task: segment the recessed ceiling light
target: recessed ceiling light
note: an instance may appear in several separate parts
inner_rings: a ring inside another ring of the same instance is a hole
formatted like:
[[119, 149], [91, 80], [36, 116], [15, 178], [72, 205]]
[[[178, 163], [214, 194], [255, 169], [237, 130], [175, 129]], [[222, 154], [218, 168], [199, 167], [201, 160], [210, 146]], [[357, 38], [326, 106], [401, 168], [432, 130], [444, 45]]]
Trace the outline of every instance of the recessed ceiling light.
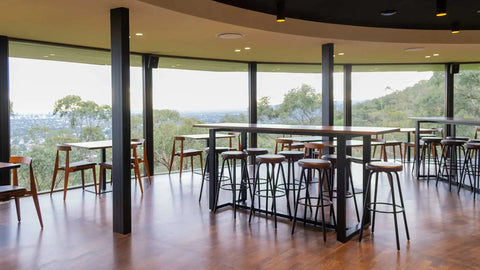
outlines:
[[405, 48], [404, 51], [407, 52], [412, 52], [425, 50], [425, 47], [411, 47], [409, 48]]
[[50, 57], [47, 55], [42, 56], [45, 58], [46, 58]]
[[393, 10], [385, 10], [380, 13], [380, 15], [385, 16], [392, 16], [397, 14], [398, 12], [399, 11], [395, 10], [391, 9]]
[[243, 48], [246, 50], [250, 50], [252, 48], [248, 47]]
[[240, 52], [242, 50], [238, 49], [233, 50], [236, 52]]
[[424, 57], [427, 58], [427, 59], [432, 57], [428, 55]]
[[341, 52], [337, 54], [340, 56], [343, 56], [344, 54], [345, 53]]
[[55, 54], [51, 53], [52, 54], [48, 54], [51, 56], [55, 56]]
[[239, 39], [244, 37], [244, 35], [240, 33], [220, 33], [216, 35], [218, 37], [216, 38], [225, 39]]
[[433, 54], [434, 57], [439, 56], [439, 55], [440, 54], [437, 53]]
[[134, 35], [139, 36], [143, 36], [143, 33], [137, 33]]

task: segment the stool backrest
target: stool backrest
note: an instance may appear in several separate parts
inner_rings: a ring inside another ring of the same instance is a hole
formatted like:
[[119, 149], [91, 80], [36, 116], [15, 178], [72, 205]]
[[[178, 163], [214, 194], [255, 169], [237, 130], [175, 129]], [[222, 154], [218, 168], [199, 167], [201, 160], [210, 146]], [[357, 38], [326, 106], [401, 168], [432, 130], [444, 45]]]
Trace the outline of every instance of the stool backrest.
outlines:
[[[15, 163], [27, 165], [29, 166], [29, 176], [30, 188], [30, 192], [27, 192], [27, 194], [35, 192], [36, 194], [36, 186], [33, 168], [32, 163], [33, 163], [33, 159], [29, 157], [15, 156], [11, 156], [9, 160], [10, 163]], [[13, 168], [13, 185], [18, 185], [18, 177], [17, 168]]]

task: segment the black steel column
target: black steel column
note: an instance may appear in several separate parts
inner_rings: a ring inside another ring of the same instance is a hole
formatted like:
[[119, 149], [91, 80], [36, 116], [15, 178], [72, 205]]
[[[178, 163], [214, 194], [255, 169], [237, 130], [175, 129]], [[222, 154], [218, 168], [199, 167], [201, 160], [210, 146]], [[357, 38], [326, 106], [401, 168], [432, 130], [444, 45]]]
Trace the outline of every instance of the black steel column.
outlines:
[[[10, 111], [9, 88], [9, 60], [8, 37], [4, 36], [0, 36], [0, 162], [8, 162], [10, 155]], [[8, 170], [0, 173], [0, 185], [10, 185]]]
[[150, 175], [154, 175], [154, 165], [153, 161], [154, 147], [153, 117], [153, 90], [152, 67], [153, 66], [149, 65], [150, 55], [142, 55], [142, 69], [143, 91], [143, 129], [144, 137], [146, 141], [145, 145], [146, 149], [148, 166]]
[[[333, 58], [334, 52], [334, 46], [332, 43], [322, 44], [322, 126], [334, 126], [334, 118], [333, 85], [333, 80], [334, 62]], [[325, 154], [329, 154], [333, 153], [333, 148], [324, 148], [323, 153]], [[333, 138], [324, 138], [324, 140], [330, 140]]]
[[130, 66], [129, 29], [129, 10], [125, 8], [117, 8], [111, 10], [110, 14], [111, 20], [111, 59], [112, 81], [112, 130], [113, 146], [112, 150], [113, 160], [113, 179], [115, 179], [115, 185], [113, 185], [113, 230], [118, 233], [127, 234], [131, 232], [131, 174], [130, 165], [131, 161], [130, 136], [130, 74], [129, 70]]
[[[249, 111], [248, 118], [250, 124], [256, 124], [258, 120], [257, 116], [257, 63], [251, 61], [248, 65], [248, 83]], [[257, 133], [250, 133], [249, 147], [253, 148], [257, 147]]]
[[[453, 64], [451, 63], [447, 63], [449, 64], [445, 64], [445, 102], [444, 100], [445, 116], [448, 117], [454, 117], [454, 79]], [[445, 125], [446, 132], [446, 136], [452, 136], [453, 131], [450, 125]]]
[[334, 123], [334, 112], [333, 89], [333, 82], [334, 60], [333, 56], [334, 54], [334, 47], [333, 43], [322, 44], [322, 125], [327, 126], [332, 126]]
[[[344, 126], [352, 126], [352, 76], [352, 66], [351, 64], [347, 64], [345, 65], [344, 66], [344, 91], [343, 112]], [[349, 147], [347, 149], [347, 154], [351, 156], [352, 149], [353, 148]]]

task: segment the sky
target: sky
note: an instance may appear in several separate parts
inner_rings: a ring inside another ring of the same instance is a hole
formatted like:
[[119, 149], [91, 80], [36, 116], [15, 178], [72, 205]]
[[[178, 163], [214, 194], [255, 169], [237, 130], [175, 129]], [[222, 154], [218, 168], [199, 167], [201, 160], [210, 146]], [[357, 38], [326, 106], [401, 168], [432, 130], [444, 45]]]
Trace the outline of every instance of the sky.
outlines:
[[[110, 67], [105, 65], [96, 65], [16, 58], [10, 57], [10, 99], [13, 103], [14, 113], [23, 114], [44, 114], [52, 112], [55, 101], [67, 95], [78, 95], [84, 100], [91, 100], [101, 105], [111, 105], [111, 80]], [[245, 110], [248, 105], [248, 78], [246, 72], [218, 72], [196, 71], [173, 69], [154, 69], [153, 73], [154, 97], [153, 105], [154, 109], [171, 109], [181, 111]], [[388, 86], [395, 90], [401, 90], [416, 83], [421, 80], [429, 79], [433, 72], [353, 72], [352, 77], [352, 100], [366, 100], [375, 98], [391, 93], [385, 90]], [[312, 86], [321, 93], [321, 74], [275, 73], [267, 73], [263, 72], [258, 74], [258, 98], [269, 95], [271, 104], [281, 104], [284, 95], [288, 90], [299, 87], [304, 83]], [[142, 88], [141, 67], [135, 67], [130, 69], [131, 75], [131, 112], [142, 112]], [[334, 73], [334, 100], [343, 100], [343, 73]]]

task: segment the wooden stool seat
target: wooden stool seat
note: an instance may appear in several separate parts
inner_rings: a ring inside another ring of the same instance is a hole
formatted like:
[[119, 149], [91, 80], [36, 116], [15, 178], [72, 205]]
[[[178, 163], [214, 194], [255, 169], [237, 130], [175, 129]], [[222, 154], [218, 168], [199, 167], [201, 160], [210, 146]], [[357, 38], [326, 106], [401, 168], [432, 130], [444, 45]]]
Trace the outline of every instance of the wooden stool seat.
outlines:
[[399, 172], [403, 170], [403, 165], [398, 163], [388, 162], [371, 162], [366, 165], [366, 169], [375, 172]]
[[2, 185], [4, 186], [0, 186], [0, 193], [2, 196], [9, 197], [14, 196], [12, 197], [23, 196], [26, 194], [26, 188], [18, 186], [12, 185]]
[[183, 156], [185, 157], [198, 155], [202, 153], [202, 150], [191, 149], [187, 149], [183, 151], [183, 154], [182, 153], [182, 152], [178, 151], [174, 154], [177, 156], [183, 155]]
[[[70, 163], [69, 167], [73, 169], [74, 168], [79, 170], [83, 168], [86, 169], [88, 169], [92, 167], [90, 166], [95, 166], [96, 164], [95, 162], [81, 161], [77, 162]], [[65, 169], [66, 167], [66, 165], [61, 165], [60, 168]]]
[[285, 160], [285, 156], [276, 154], [267, 154], [263, 155], [260, 155], [256, 157], [256, 162], [259, 163], [280, 163], [284, 161]]
[[268, 154], [268, 149], [264, 148], [247, 148], [246, 151], [247, 155], [251, 156], [253, 155], [257, 156], [255, 155], [261, 155]]
[[[219, 154], [226, 151], [236, 150], [229, 147], [216, 147], [215, 150], [216, 153]], [[208, 147], [206, 147], [205, 150], [205, 151], [208, 155], [210, 148]]]
[[469, 142], [464, 146], [468, 149], [480, 149], [480, 141], [478, 142]]
[[467, 142], [464, 140], [449, 139], [445, 139], [441, 141], [442, 146], [443, 145], [456, 146], [462, 146]]
[[[324, 155], [323, 154], [322, 159], [330, 161], [333, 163], [336, 162], [337, 158], [337, 155], [335, 154], [327, 154], [329, 155]], [[351, 162], [352, 157], [348, 155], [346, 155], [346, 158], [347, 162]]]
[[480, 139], [472, 139], [467, 142], [471, 143], [480, 143]]
[[440, 142], [444, 139], [441, 137], [424, 137], [420, 140], [424, 142], [422, 143], [442, 143]]
[[285, 156], [285, 158], [290, 159], [296, 161], [300, 160], [300, 159], [304, 158], [304, 152], [302, 151], [298, 151], [293, 150], [289, 151], [281, 151], [277, 153], [280, 155]]
[[329, 161], [320, 159], [302, 159], [298, 161], [298, 165], [302, 168], [313, 169], [321, 169], [319, 170], [327, 169], [331, 168], [331, 164]]
[[455, 136], [456, 137], [452, 136], [448, 136], [444, 139], [451, 140], [456, 140], [469, 141], [470, 139], [469, 137]]
[[309, 142], [304, 144], [305, 148], [315, 149], [318, 150], [322, 150], [325, 146], [326, 145], [322, 142]]
[[223, 159], [242, 159], [247, 157], [248, 156], [247, 153], [246, 153], [242, 151], [226, 151], [221, 154]]

